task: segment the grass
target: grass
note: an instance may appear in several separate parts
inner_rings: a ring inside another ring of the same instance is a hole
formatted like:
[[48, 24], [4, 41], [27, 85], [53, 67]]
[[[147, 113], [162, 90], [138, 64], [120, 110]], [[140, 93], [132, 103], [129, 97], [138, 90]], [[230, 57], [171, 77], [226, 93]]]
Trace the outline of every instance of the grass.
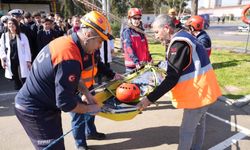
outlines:
[[[214, 45], [224, 47], [222, 46], [227, 46], [241, 48], [245, 48], [246, 46], [246, 42], [235, 41], [231, 41], [219, 40], [213, 40], [212, 43]], [[247, 46], [250, 47], [250, 44]]]
[[[227, 50], [213, 50], [211, 56], [211, 61], [215, 71], [220, 86], [224, 96], [225, 96], [232, 99], [236, 99], [240, 98], [245, 95], [250, 94], [250, 55], [237, 53], [233, 53]], [[154, 60], [160, 60], [165, 59], [165, 49], [162, 45], [158, 44], [150, 44], [149, 47], [150, 47], [150, 51]], [[238, 42], [234, 43], [237, 44]], [[231, 44], [232, 46], [232, 41]]]

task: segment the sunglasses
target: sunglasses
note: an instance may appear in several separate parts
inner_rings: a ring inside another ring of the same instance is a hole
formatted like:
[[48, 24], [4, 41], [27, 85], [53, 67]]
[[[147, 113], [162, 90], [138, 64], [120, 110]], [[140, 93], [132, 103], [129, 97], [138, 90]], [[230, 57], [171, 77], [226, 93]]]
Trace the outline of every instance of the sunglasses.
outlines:
[[141, 17], [137, 18], [138, 17], [133, 17], [134, 20], [141, 20]]

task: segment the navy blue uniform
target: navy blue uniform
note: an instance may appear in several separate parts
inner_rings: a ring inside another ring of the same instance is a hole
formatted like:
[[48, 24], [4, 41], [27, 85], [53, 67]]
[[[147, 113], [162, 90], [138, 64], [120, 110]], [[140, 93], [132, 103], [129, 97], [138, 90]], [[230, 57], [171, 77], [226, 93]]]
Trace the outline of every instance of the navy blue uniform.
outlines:
[[[63, 111], [68, 112], [74, 109], [79, 101], [81, 103], [81, 98], [76, 94], [81, 73], [83, 67], [88, 67], [85, 65], [93, 65], [90, 63], [86, 63], [83, 65], [83, 58], [85, 57], [84, 62], [90, 61], [92, 60], [85, 59], [89, 57], [84, 54], [77, 36], [75, 32], [71, 37], [62, 37], [55, 40], [43, 48], [34, 61], [31, 72], [24, 85], [15, 98], [16, 115], [27, 133], [36, 149], [43, 149], [53, 141], [63, 134], [62, 129], [60, 112]], [[64, 149], [63, 139], [61, 141], [52, 147], [52, 149]]]

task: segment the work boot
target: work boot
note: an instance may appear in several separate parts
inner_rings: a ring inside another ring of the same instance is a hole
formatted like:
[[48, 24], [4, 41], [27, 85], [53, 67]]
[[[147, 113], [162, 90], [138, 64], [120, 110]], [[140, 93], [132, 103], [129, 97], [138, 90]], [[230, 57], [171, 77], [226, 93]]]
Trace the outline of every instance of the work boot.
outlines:
[[97, 132], [92, 134], [91, 134], [86, 137], [86, 138], [90, 140], [90, 139], [93, 140], [102, 140], [106, 138], [106, 135], [103, 133]]

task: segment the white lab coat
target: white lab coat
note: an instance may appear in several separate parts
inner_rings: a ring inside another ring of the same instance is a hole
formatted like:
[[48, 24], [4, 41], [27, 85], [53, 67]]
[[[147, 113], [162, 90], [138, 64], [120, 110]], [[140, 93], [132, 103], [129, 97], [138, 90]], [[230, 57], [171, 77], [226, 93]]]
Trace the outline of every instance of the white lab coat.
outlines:
[[[107, 48], [108, 56], [108, 62], [107, 60], [108, 63], [112, 62], [112, 53], [111, 55], [112, 48], [114, 51], [114, 40], [107, 40], [108, 50]], [[104, 58], [104, 42], [102, 42], [102, 47], [100, 48], [100, 52], [101, 60], [104, 64], [105, 63]]]
[[[29, 43], [27, 36], [23, 33], [20, 33], [21, 41], [18, 36], [17, 39], [17, 48], [19, 61], [21, 77], [24, 78], [26, 78], [27, 77], [29, 73], [29, 69], [27, 63], [27, 62], [31, 62], [31, 53]], [[5, 70], [5, 77], [9, 79], [12, 79], [13, 73], [12, 75], [11, 69], [10, 52], [10, 45], [9, 32], [5, 33], [5, 42], [4, 41], [4, 34], [2, 34], [0, 42], [0, 59], [4, 58], [8, 59], [6, 61], [7, 67]], [[6, 55], [5, 48], [6, 47], [7, 49], [7, 53]], [[4, 48], [4, 43], [5, 45], [5, 47]]]

